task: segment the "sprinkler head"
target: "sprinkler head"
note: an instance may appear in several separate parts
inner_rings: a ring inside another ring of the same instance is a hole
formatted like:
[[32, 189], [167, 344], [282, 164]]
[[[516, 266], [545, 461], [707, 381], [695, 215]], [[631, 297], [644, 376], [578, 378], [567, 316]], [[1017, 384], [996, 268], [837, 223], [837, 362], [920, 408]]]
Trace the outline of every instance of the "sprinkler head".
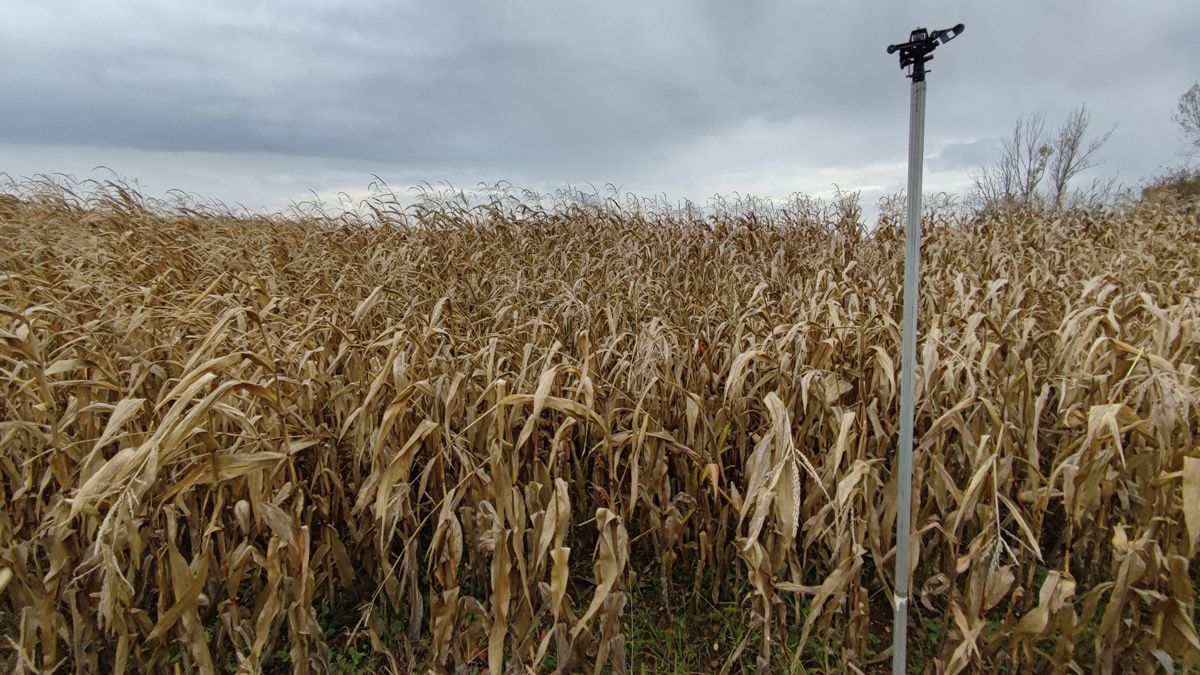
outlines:
[[933, 58], [932, 53], [939, 44], [945, 44], [962, 33], [965, 28], [964, 24], [960, 23], [950, 28], [931, 32], [924, 28], [918, 28], [912, 31], [908, 42], [890, 45], [887, 49], [887, 53], [891, 54], [900, 51], [900, 68], [912, 68], [908, 76], [915, 82], [923, 81], [927, 72], [924, 64]]

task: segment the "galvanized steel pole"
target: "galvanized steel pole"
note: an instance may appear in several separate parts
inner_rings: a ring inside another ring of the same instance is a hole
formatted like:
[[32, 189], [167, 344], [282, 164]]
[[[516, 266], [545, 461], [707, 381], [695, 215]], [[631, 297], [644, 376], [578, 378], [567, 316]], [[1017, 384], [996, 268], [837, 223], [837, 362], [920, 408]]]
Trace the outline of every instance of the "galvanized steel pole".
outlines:
[[930, 33], [924, 29], [913, 30], [907, 43], [889, 46], [888, 54], [900, 51], [901, 68], [910, 67], [911, 93], [905, 265], [903, 297], [900, 414], [900, 431], [897, 467], [897, 495], [893, 643], [893, 673], [900, 674], [906, 671], [907, 617], [910, 581], [910, 549], [912, 486], [912, 457], [915, 401], [915, 380], [920, 258], [922, 176], [926, 82], [924, 64], [932, 59], [932, 52], [938, 44], [947, 42], [962, 32], [964, 25], [960, 24], [950, 29]]
[[925, 81], [913, 81], [911, 87], [908, 189], [908, 215], [906, 229], [905, 265], [903, 299], [900, 406], [900, 435], [899, 439], [895, 571], [893, 645], [893, 672], [905, 673], [907, 612], [910, 571], [909, 548], [911, 509], [911, 490], [918, 296], [920, 261], [921, 190], [922, 186], [925, 97], [926, 85]]

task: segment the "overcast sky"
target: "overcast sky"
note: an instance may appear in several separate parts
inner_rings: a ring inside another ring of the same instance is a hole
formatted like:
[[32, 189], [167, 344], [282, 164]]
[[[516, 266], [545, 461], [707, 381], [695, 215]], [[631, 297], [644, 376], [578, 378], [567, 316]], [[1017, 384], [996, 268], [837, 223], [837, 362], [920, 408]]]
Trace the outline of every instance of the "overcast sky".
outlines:
[[1171, 118], [1177, 99], [1200, 74], [1200, 2], [1192, 0], [1145, 2], [1082, 0], [846, 2], [612, 2], [548, 0], [544, 2], [205, 2], [6, 0], [0, 39], [0, 170], [16, 177], [55, 172], [107, 178], [93, 167], [107, 166], [158, 196], [174, 187], [254, 209], [277, 208], [312, 195], [362, 194], [376, 174], [399, 191], [426, 180], [466, 187], [503, 180], [541, 190], [612, 183], [626, 192], [703, 202], [715, 193], [780, 197], [798, 191], [827, 196], [833, 189], [862, 190], [865, 202], [904, 187], [909, 84], [885, 45], [904, 40], [913, 27], [943, 28], [964, 21], [966, 33], [937, 51], [929, 80], [926, 189], [959, 190], [970, 184], [966, 172], [989, 160], [1018, 115], [1043, 109], [1051, 124], [1085, 101], [1097, 132], [1119, 125], [1102, 156], [1107, 173], [1130, 185], [1181, 161], [1182, 136]]

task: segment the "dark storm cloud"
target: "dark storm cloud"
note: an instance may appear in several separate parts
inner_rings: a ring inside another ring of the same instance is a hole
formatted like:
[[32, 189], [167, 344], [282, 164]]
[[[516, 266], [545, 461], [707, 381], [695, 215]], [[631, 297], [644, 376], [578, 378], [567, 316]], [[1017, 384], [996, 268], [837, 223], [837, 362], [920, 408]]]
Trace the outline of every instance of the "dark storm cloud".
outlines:
[[1182, 0], [1143, 6], [1120, 2], [808, 4], [766, 2], [262, 3], [31, 2], [17, 0], [0, 30], [0, 55], [9, 66], [0, 70], [0, 144], [28, 149], [4, 171], [36, 165], [36, 147], [61, 146], [329, 159], [374, 171], [436, 179], [471, 171], [493, 180], [520, 176], [535, 182], [626, 180], [643, 192], [810, 189], [805, 175], [854, 182], [891, 190], [904, 178], [887, 167], [905, 158], [907, 86], [885, 44], [902, 40], [913, 25], [969, 25], [963, 38], [937, 53], [931, 78], [928, 148], [932, 172], [959, 172], [988, 160], [988, 149], [1018, 114], [1041, 107], [1050, 121], [1086, 100], [1098, 125], [1123, 123], [1109, 150], [1135, 173], [1173, 158], [1154, 159], [1175, 141], [1169, 117], [1175, 99], [1198, 74], [1190, 71], [1200, 59], [1193, 32], [1200, 23], [1200, 5]]

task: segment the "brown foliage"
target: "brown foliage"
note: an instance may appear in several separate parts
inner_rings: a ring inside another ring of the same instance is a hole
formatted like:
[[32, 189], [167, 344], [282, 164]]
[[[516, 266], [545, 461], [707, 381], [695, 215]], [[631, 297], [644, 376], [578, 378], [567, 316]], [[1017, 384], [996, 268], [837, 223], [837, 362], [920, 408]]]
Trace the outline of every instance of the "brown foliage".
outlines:
[[[885, 657], [892, 563], [902, 235], [890, 226], [868, 235], [780, 209], [703, 221], [694, 212], [653, 214], [614, 205], [419, 208], [405, 223], [367, 225], [349, 218], [243, 218], [183, 208], [156, 213], [123, 187], [76, 196], [63, 187], [41, 186], [0, 201], [0, 617], [7, 669], [106, 672], [277, 668], [284, 652], [296, 673], [330, 668], [330, 644], [366, 639], [392, 670], [486, 666], [492, 671], [626, 669], [623, 622], [641, 580], [659, 578], [664, 604], [739, 599], [748, 630], [740, 644], [725, 645], [730, 669], [750, 655], [767, 665], [793, 625], [851, 665]], [[1200, 352], [1200, 231], [1195, 204], [1174, 202], [1109, 213], [1068, 213], [1050, 222], [1028, 215], [927, 227], [921, 315], [912, 556], [917, 614], [945, 627], [940, 637], [917, 633], [946, 670], [997, 668], [1015, 671], [1120, 670], [1197, 661], [1193, 563], [1200, 540], [1200, 452], [1196, 450]], [[342, 632], [330, 636], [321, 613], [333, 605], [350, 613]]]

